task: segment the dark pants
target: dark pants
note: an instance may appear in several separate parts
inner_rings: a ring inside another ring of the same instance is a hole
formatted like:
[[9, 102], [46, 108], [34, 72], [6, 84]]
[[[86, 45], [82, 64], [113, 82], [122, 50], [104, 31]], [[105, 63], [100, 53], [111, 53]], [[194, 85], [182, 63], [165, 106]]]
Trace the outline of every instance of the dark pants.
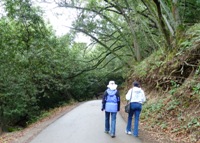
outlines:
[[[115, 135], [116, 125], [116, 118], [117, 112], [105, 112], [105, 131], [109, 131], [111, 135]], [[110, 116], [111, 118], [111, 126], [110, 123]]]

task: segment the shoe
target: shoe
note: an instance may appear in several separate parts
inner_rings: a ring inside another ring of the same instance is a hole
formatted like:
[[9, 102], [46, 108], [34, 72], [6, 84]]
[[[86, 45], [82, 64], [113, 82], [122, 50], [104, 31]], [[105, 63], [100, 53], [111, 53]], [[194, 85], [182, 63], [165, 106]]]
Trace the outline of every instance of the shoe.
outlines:
[[134, 137], [138, 137], [138, 135], [133, 135]]
[[132, 131], [126, 131], [125, 129], [125, 133], [129, 135], [133, 134], [130, 132]]
[[108, 134], [110, 132], [108, 131], [103, 131]]
[[114, 138], [116, 136], [112, 134], [111, 133], [111, 137]]

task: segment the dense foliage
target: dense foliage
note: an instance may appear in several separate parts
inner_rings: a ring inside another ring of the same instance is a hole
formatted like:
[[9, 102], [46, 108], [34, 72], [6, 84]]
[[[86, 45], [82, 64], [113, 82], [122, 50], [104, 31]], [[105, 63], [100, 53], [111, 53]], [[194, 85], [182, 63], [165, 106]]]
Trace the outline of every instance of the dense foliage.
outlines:
[[[1, 37], [0, 44], [0, 78], [0, 122], [2, 129], [8, 129], [8, 126], [18, 125], [23, 126], [35, 119], [39, 115], [41, 111], [49, 109], [71, 101], [72, 100], [81, 101], [93, 98], [95, 94], [104, 90], [108, 80], [113, 78], [122, 83], [122, 78], [121, 74], [109, 75], [110, 71], [97, 66], [98, 61], [90, 58], [94, 57], [90, 50], [87, 51], [84, 49], [87, 45], [83, 43], [77, 43], [73, 42], [73, 34], [67, 34], [61, 37], [56, 36], [49, 24], [45, 23], [42, 17], [42, 12], [37, 8], [33, 7], [30, 1], [21, 1], [23, 0], [13, 1], [5, 0], [3, 4], [7, 15], [2, 16], [0, 20], [0, 33]], [[95, 54], [99, 54], [97, 50]], [[94, 72], [95, 68], [98, 72]]]

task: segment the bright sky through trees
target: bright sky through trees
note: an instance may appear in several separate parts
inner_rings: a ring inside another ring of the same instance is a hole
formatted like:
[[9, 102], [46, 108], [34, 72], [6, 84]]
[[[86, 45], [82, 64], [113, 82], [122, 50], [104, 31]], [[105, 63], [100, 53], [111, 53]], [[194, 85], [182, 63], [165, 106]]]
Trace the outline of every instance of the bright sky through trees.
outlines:
[[[69, 32], [69, 27], [71, 27], [72, 22], [75, 20], [78, 13], [73, 9], [58, 7], [58, 5], [53, 2], [35, 2], [35, 5], [41, 7], [44, 12], [44, 19], [52, 25], [54, 30], [55, 30], [56, 34], [56, 35], [61, 36]], [[83, 42], [87, 43], [89, 42], [89, 38], [87, 36], [80, 33], [80, 34], [77, 35], [76, 40], [78, 42]]]
[[[45, 21], [50, 23], [55, 31], [56, 35], [61, 36], [69, 32], [72, 23], [76, 18], [77, 13], [76, 10], [67, 8], [58, 7], [58, 5], [53, 2], [42, 2], [42, 0], [36, 0], [32, 3], [34, 3], [34, 5], [39, 7], [43, 10], [44, 14], [44, 17]], [[80, 33], [80, 34], [77, 35], [76, 40], [78, 42], [83, 42], [88, 43], [90, 42], [89, 37]], [[4, 15], [5, 13], [5, 11], [3, 9], [3, 5], [1, 1], [0, 2], [0, 17]]]
[[67, 28], [71, 26], [73, 20], [75, 20], [76, 16], [76, 12], [74, 10], [70, 9], [62, 8], [57, 6], [55, 3], [51, 2], [46, 3], [44, 2], [35, 2], [34, 4], [37, 6], [41, 7], [41, 8], [44, 12], [44, 18], [45, 20], [50, 22], [50, 23], [53, 27], [56, 32], [56, 34], [60, 36], [69, 32], [69, 28]]

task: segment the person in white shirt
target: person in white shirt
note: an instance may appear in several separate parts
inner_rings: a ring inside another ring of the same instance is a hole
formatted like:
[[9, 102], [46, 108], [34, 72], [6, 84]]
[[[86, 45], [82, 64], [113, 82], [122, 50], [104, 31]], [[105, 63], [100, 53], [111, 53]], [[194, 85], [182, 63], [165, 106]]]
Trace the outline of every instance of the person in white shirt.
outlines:
[[[131, 104], [130, 112], [128, 114], [128, 119], [127, 126], [125, 132], [126, 134], [130, 134], [131, 136], [131, 134], [136, 137], [138, 137], [139, 118], [142, 108], [142, 104], [146, 101], [146, 98], [144, 92], [141, 88], [138, 82], [136, 81], [134, 82], [133, 83], [133, 87], [130, 89], [129, 90], [127, 94], [126, 95], [126, 100], [130, 100]], [[134, 115], [134, 125], [133, 134], [131, 131], [132, 123], [133, 113]]]

